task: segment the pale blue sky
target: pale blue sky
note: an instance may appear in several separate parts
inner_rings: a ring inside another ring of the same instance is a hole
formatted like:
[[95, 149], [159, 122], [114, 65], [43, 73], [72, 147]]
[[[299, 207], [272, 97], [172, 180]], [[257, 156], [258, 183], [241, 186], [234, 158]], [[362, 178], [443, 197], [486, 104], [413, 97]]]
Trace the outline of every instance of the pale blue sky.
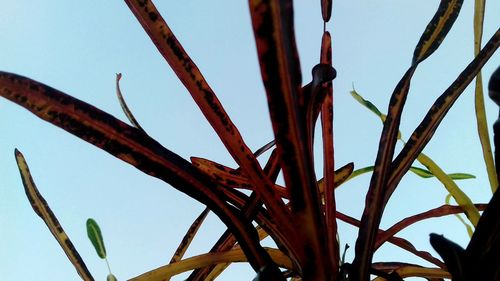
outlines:
[[[97, 280], [105, 280], [106, 264], [98, 258], [86, 236], [85, 222], [88, 217], [94, 217], [102, 228], [112, 269], [120, 281], [167, 263], [186, 230], [203, 206], [160, 181], [144, 174], [104, 152], [41, 120], [15, 105], [0, 98], [0, 280], [78, 280], [77, 274], [43, 223], [33, 212], [25, 196], [14, 158], [14, 148], [21, 150], [27, 159], [35, 181]], [[190, 97], [123, 1], [25, 1], [4, 1], [0, 10], [0, 69], [30, 77], [90, 103], [126, 121], [115, 95], [115, 73], [122, 72], [122, 90], [131, 109], [143, 127], [166, 147], [184, 157], [194, 156], [207, 158], [234, 167], [234, 163]], [[352, 161], [357, 168], [373, 165], [381, 127], [380, 121], [351, 98], [349, 92], [354, 84], [359, 93], [385, 111], [392, 90], [411, 62], [414, 47], [426, 25], [434, 13], [439, 1], [334, 1], [333, 17], [327, 28], [332, 34], [334, 63], [338, 73], [335, 83], [335, 132], [336, 162], [338, 167]], [[163, 16], [205, 76], [251, 148], [256, 149], [273, 138], [260, 75], [246, 1], [154, 1]], [[473, 1], [465, 1], [460, 16], [440, 49], [419, 67], [414, 77], [401, 128], [404, 136], [409, 136], [436, 97], [440, 95], [473, 57], [472, 26]], [[469, 87], [446, 118], [425, 151], [447, 172], [467, 172], [476, 175], [477, 179], [458, 182], [475, 201], [486, 202], [491, 194], [480, 152], [473, 114], [473, 92]], [[446, 191], [436, 180], [423, 180], [413, 175], [404, 178], [389, 205], [381, 227], [387, 227], [405, 217], [443, 204]], [[295, 1], [295, 22], [304, 83], [310, 81], [310, 70], [318, 62], [322, 28], [319, 1]], [[455, 218], [444, 218], [418, 224], [400, 233], [418, 248], [429, 250], [428, 233], [434, 230], [466, 246], [468, 234]], [[361, 213], [369, 177], [365, 174], [338, 189], [338, 209], [359, 219]], [[206, 252], [225, 229], [217, 218], [211, 214], [186, 256]], [[488, 0], [483, 41], [487, 41], [500, 24], [500, 2]], [[377, 252], [375, 259], [387, 261], [401, 260], [421, 262], [389, 245]], [[237, 265], [229, 269], [219, 280], [252, 280], [253, 274], [248, 265]], [[341, 223], [340, 240], [354, 246], [357, 230]], [[500, 55], [496, 53], [482, 72], [487, 78], [500, 63]], [[491, 124], [497, 113], [495, 106], [487, 100], [487, 114]], [[321, 162], [317, 161], [317, 170], [322, 171]], [[350, 262], [353, 253], [352, 248], [347, 255]]]

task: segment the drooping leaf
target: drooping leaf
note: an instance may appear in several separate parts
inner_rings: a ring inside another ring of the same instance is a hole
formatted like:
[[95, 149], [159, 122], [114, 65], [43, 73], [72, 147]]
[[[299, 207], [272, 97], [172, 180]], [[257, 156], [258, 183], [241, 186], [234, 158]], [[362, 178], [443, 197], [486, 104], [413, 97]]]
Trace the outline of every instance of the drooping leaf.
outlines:
[[432, 246], [439, 254], [443, 259], [446, 265], [447, 269], [456, 280], [465, 280], [466, 273], [467, 263], [465, 259], [465, 251], [462, 247], [455, 243], [445, 238], [441, 235], [439, 235], [432, 233], [430, 236], [430, 242]]
[[0, 72], [0, 96], [10, 100], [24, 107], [40, 118], [57, 126], [102, 149], [122, 160], [134, 166], [145, 173], [158, 178], [206, 205], [230, 228], [237, 237], [243, 250], [249, 254], [251, 264], [257, 268], [265, 265], [261, 262], [269, 261], [269, 257], [259, 244], [255, 231], [252, 225], [239, 219], [239, 212], [225, 201], [225, 197], [219, 188], [206, 178], [186, 160], [162, 146], [156, 141], [141, 131], [88, 104], [41, 83], [15, 74]]
[[433, 53], [439, 46], [447, 35], [459, 14], [463, 1], [464, 0], [442, 0], [434, 16], [428, 24], [417, 45], [414, 52], [412, 63], [416, 64], [422, 61]]
[[26, 194], [34, 211], [45, 223], [54, 237], [57, 241], [75, 268], [82, 280], [89, 281], [93, 281], [94, 279], [85, 264], [78, 252], [60, 224], [54, 213], [52, 211], [46, 201], [39, 192], [33, 180], [27, 163], [21, 152], [16, 149], [15, 154], [16, 161], [19, 169]]
[[132, 124], [135, 127], [144, 132], [145, 132], [143, 128], [140, 125], [133, 114], [128, 107], [121, 92], [120, 85], [119, 83], [122, 77], [122, 73], [117, 73], [116, 76], [116, 91], [119, 102], [123, 111], [128, 119]]
[[99, 226], [95, 220], [91, 218], [89, 218], [86, 223], [87, 233], [89, 239], [94, 247], [96, 251], [98, 256], [102, 259], [106, 259], [106, 251], [104, 241], [102, 235], [102, 233]]
[[332, 0], [321, 0], [321, 4], [322, 16], [323, 20], [325, 23], [329, 21], [331, 16], [332, 10]]

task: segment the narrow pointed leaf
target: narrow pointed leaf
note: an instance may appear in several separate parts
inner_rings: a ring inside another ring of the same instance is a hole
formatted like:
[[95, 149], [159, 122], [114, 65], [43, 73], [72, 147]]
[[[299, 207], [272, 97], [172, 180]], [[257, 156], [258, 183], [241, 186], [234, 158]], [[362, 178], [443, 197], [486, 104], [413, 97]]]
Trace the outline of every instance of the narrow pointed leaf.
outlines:
[[419, 125], [415, 130], [407, 143], [399, 154], [394, 160], [392, 166], [390, 179], [387, 185], [388, 191], [385, 196], [385, 203], [387, 201], [401, 179], [415, 159], [416, 159], [430, 139], [448, 111], [468, 85], [474, 78], [482, 67], [499, 47], [500, 43], [500, 30], [499, 28], [478, 55], [465, 69], [440, 97], [436, 101]]
[[467, 260], [472, 264], [470, 267], [474, 273], [470, 276], [479, 276], [478, 280], [498, 280], [500, 272], [500, 261], [499, 257], [500, 249], [500, 194], [497, 190], [494, 194], [487, 207], [483, 213], [469, 244], [466, 249]]
[[[429, 170], [414, 167], [410, 167], [410, 171], [411, 171], [420, 176], [425, 178], [436, 177], [457, 201], [462, 208], [466, 209], [466, 214], [473, 224], [476, 225], [479, 218], [479, 213], [475, 208], [471, 200], [457, 185], [453, 180], [456, 178], [461, 179], [466, 178], [470, 175], [464, 174], [454, 174], [448, 175], [431, 159], [423, 153], [420, 153], [417, 158], [420, 163], [428, 168]], [[385, 117], [381, 111], [371, 102], [365, 99], [354, 90], [350, 93], [355, 99], [379, 117], [384, 123]], [[398, 139], [402, 140], [400, 131], [398, 133]], [[367, 170], [362, 170], [359, 172], [364, 172]], [[358, 174], [353, 173], [354, 175]]]
[[[492, 192], [495, 192], [499, 184], [496, 172], [490, 140], [485, 108], [482, 78], [481, 72], [479, 72], [476, 77], [475, 84], [475, 90], [474, 101], [478, 134], [481, 144], [484, 159]], [[483, 27], [485, 8], [485, 0], [474, 0], [474, 28], [474, 55], [477, 56], [481, 49], [481, 44], [483, 32]]]
[[[189, 92], [200, 109], [234, 159], [247, 175], [253, 184], [269, 211], [282, 222], [279, 226], [282, 231], [289, 234], [288, 239], [293, 240], [293, 228], [289, 213], [279, 195], [275, 193], [271, 183], [266, 178], [256, 158], [244, 141], [240, 133], [227, 114], [224, 108], [196, 65], [186, 52], [152, 2], [139, 0], [124, 0], [127, 4], [155, 45], [160, 53], [165, 59]], [[292, 241], [281, 241], [289, 244], [290, 249], [294, 249]]]
[[463, 0], [441, 0], [441, 2], [436, 13], [427, 26], [418, 43], [414, 52], [412, 64], [417, 64], [432, 54], [437, 49], [444, 39], [458, 16], [463, 2]]
[[439, 254], [443, 259], [446, 265], [447, 269], [455, 279], [459, 279], [461, 277], [465, 277], [466, 272], [468, 265], [465, 258], [465, 251], [462, 247], [455, 243], [445, 238], [441, 235], [439, 235], [432, 233], [430, 236], [430, 242], [432, 246]]
[[[444, 205], [439, 207], [408, 217], [400, 221], [389, 228], [383, 233], [378, 235], [376, 244], [375, 248], [378, 248], [384, 243], [391, 237], [395, 235], [402, 230], [420, 221], [425, 220], [431, 218], [435, 218], [453, 214], [463, 213], [463, 210], [460, 206]], [[479, 210], [484, 210], [488, 204], [475, 204], [476, 208]]]
[[116, 74], [116, 91], [118, 99], [122, 109], [126, 116], [133, 126], [144, 132], [145, 132], [136, 119], [128, 107], [121, 92], [120, 86], [119, 84], [121, 77], [122, 79], [122, 75], [123, 74], [120, 73]]
[[332, 9], [332, 0], [321, 0], [321, 7], [323, 20], [325, 23], [329, 21], [331, 17]]
[[57, 218], [48, 205], [46, 201], [39, 192], [32, 178], [29, 168], [25, 159], [21, 152], [16, 149], [15, 152], [16, 161], [21, 175], [26, 194], [34, 211], [45, 223], [56, 240], [64, 251], [66, 255], [71, 262], [82, 279], [86, 281], [93, 281], [94, 279], [71, 241], [60, 224]]
[[[246, 262], [247, 258], [241, 250], [242, 249], [235, 249], [230, 251], [204, 254], [201, 255], [185, 259], [178, 262], [166, 265], [145, 273], [129, 280], [130, 281], [161, 281], [181, 273], [198, 268], [214, 264], [238, 262]], [[274, 249], [267, 249], [267, 251], [275, 263], [284, 268], [294, 268], [288, 257], [278, 250]]]
[[102, 149], [122, 160], [134, 166], [145, 173], [158, 178], [170, 184], [174, 187], [206, 205], [235, 233], [244, 251], [249, 255], [251, 264], [257, 269], [269, 263], [269, 257], [259, 244], [255, 230], [249, 222], [241, 220], [239, 212], [233, 207], [227, 204], [220, 189], [204, 176], [186, 160], [162, 146], [156, 141], [141, 131], [124, 123], [112, 116], [88, 104], [41, 83], [15, 74], [0, 72], [0, 95], [24, 107], [40, 118], [57, 126]]
[[104, 242], [102, 234], [99, 226], [95, 220], [91, 218], [89, 218], [86, 223], [87, 233], [89, 239], [94, 247], [96, 251], [98, 256], [102, 259], [106, 259], [106, 251]]
[[328, 272], [329, 268], [325, 263], [325, 257], [329, 256], [324, 247], [325, 229], [321, 218], [322, 214], [312, 159], [310, 152], [307, 128], [299, 108], [301, 87], [302, 82], [299, 59], [295, 41], [293, 17], [293, 4], [288, 1], [269, 1], [249, 0], [252, 23], [260, 65], [262, 79], [266, 90], [268, 103], [278, 152], [282, 161], [282, 167], [285, 183], [289, 191], [294, 224], [301, 225], [300, 229], [294, 228], [291, 233], [300, 232], [301, 242], [290, 249], [294, 249], [300, 246], [299, 253], [293, 255], [298, 257], [306, 265], [305, 259], [316, 261], [315, 268], [303, 269], [305, 273], [314, 275], [303, 277], [325, 279], [330, 276]]
[[273, 140], [271, 141], [262, 147], [255, 151], [254, 155], [256, 158], [258, 157], [270, 149], [275, 146], [275, 140]]
[[187, 250], [193, 239], [203, 222], [209, 212], [209, 208], [205, 208], [192, 224], [183, 238], [182, 241], [178, 247], [170, 261], [170, 263], [172, 263], [180, 261], [184, 255]]
[[[455, 217], [463, 224], [467, 231], [469, 235], [469, 237], [472, 237], [474, 231], [472, 227], [462, 218], [460, 214], [455, 214]], [[448, 194], [445, 199], [445, 203], [449, 205], [450, 205], [450, 201], [452, 197], [452, 195], [450, 194]], [[479, 211], [480, 209], [476, 207]]]

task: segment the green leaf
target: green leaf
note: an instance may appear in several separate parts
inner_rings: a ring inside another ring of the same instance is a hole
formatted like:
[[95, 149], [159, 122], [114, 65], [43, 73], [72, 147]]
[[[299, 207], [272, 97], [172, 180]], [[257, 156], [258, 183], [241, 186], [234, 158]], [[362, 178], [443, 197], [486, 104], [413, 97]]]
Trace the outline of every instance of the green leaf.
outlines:
[[101, 231], [99, 226], [95, 220], [91, 218], [89, 218], [86, 224], [88, 237], [92, 243], [98, 255], [101, 259], [105, 259], [106, 257], [106, 251]]

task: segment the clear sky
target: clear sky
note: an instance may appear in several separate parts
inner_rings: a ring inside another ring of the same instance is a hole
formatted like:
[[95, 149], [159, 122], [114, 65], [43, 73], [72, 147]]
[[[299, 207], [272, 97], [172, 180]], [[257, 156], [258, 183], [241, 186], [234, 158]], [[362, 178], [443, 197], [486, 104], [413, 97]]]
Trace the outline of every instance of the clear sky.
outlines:
[[[88, 217], [96, 218], [103, 232], [112, 269], [119, 280], [125, 280], [167, 263], [191, 222], [202, 210], [203, 206], [160, 181], [59, 129], [40, 120], [18, 106], [0, 98], [0, 280], [78, 280], [77, 274], [42, 221], [33, 212], [25, 195], [14, 158], [14, 148], [21, 150], [27, 159], [36, 183], [97, 280], [105, 280], [106, 264], [98, 258], [86, 235], [85, 222]], [[0, 11], [0, 69], [33, 78], [101, 108], [122, 120], [126, 119], [115, 96], [115, 73], [122, 72], [122, 89], [129, 106], [144, 129], [165, 146], [185, 158], [192, 156], [203, 157], [234, 167], [233, 161], [192, 100], [123, 1], [24, 1], [3, 1]], [[390, 93], [410, 64], [414, 48], [428, 21], [432, 18], [439, 1], [368, 0], [364, 1], [334, 1], [333, 16], [327, 27], [333, 37], [333, 61], [338, 73], [334, 86], [336, 167], [353, 161], [358, 169], [373, 164], [382, 125], [379, 120], [350, 97], [349, 92], [354, 84], [358, 92], [385, 111]], [[185, 48], [202, 71], [251, 148], [255, 150], [272, 139], [272, 134], [246, 1], [156, 1], [156, 5]], [[473, 57], [472, 23], [473, 1], [464, 1], [460, 17], [439, 50], [420, 66], [414, 77], [403, 118], [401, 132], [408, 137], [437, 96], [441, 94]], [[473, 109], [473, 92], [470, 86], [449, 113], [424, 152], [448, 172], [465, 172], [477, 175], [476, 179], [458, 182], [474, 201], [487, 202], [491, 195], [476, 133]], [[386, 228], [405, 217], [443, 204], [447, 193], [436, 179], [425, 180], [407, 174], [389, 204], [381, 227]], [[304, 83], [310, 81], [310, 70], [319, 60], [322, 25], [319, 1], [294, 1], [296, 32]], [[441, 233], [465, 246], [469, 237], [459, 221], [452, 217], [420, 223], [400, 233], [418, 248], [432, 251], [428, 242], [429, 232]], [[338, 209], [359, 219], [370, 176], [364, 175], [341, 187], [337, 196]], [[225, 229], [215, 216], [210, 215], [187, 254], [194, 255], [207, 251]], [[500, 1], [488, 1], [483, 42], [487, 41], [500, 25]], [[374, 257], [379, 261], [421, 261], [391, 246], [382, 248]], [[220, 280], [250, 280], [255, 276], [248, 265], [235, 265], [221, 276]], [[357, 229], [340, 223], [340, 241], [354, 246]], [[496, 53], [483, 70], [485, 81], [500, 63], [500, 54]], [[487, 114], [491, 125], [497, 115], [497, 108], [487, 99]], [[349, 262], [354, 257], [352, 248], [346, 255]], [[319, 160], [316, 170], [323, 171]]]

